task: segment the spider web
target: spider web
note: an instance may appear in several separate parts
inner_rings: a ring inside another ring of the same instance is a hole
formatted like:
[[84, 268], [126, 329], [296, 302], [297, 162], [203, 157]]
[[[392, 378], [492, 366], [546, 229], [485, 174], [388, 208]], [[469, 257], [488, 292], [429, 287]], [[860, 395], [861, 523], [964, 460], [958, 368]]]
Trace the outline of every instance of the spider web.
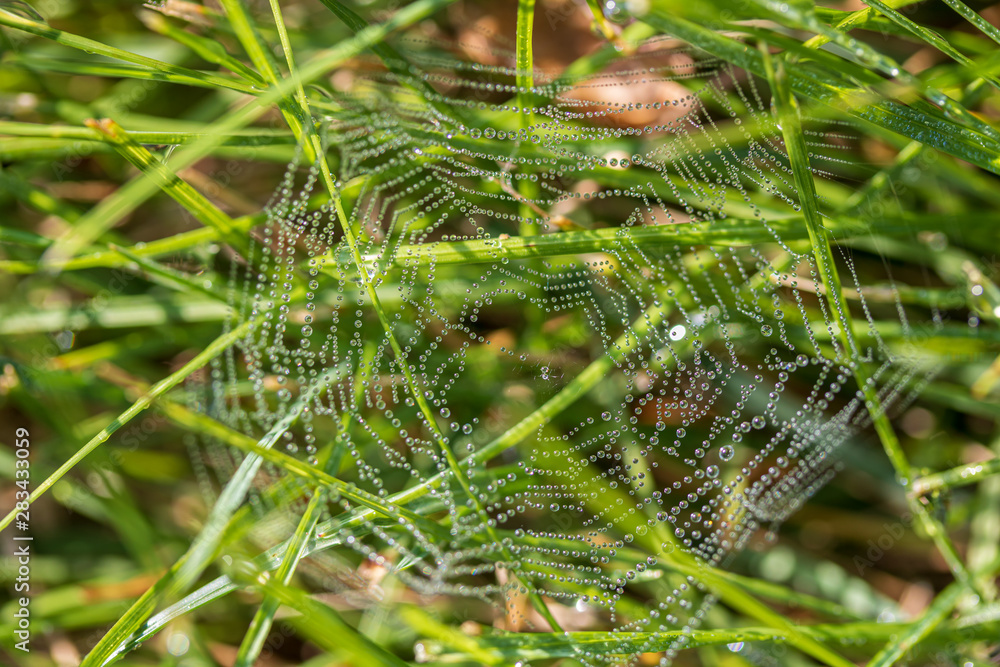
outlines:
[[[498, 52], [477, 63], [460, 48], [412, 39], [396, 44], [406, 60], [363, 60], [341, 73], [337, 92], [312, 91], [361, 262], [360, 272], [336, 208], [324, 199], [318, 167], [292, 162], [271, 202], [253, 254], [234, 264], [229, 289], [233, 328], [253, 320], [251, 332], [214, 365], [199, 411], [342, 479], [391, 507], [404, 508], [430, 521], [385, 517], [331, 492], [310, 551], [317, 576], [340, 576], [334, 590], [349, 590], [350, 563], [368, 560], [419, 594], [480, 600], [470, 613], [512, 631], [551, 629], [528, 599], [539, 594], [564, 629], [666, 632], [697, 628], [716, 596], [684, 563], [726, 568], [757, 531], [772, 532], [837, 472], [840, 445], [868, 427], [871, 419], [852, 374], [856, 363], [872, 368], [883, 408], [906, 406], [926, 379], [923, 371], [903, 355], [914, 322], [941, 321], [936, 309], [905, 301], [886, 264], [835, 246], [848, 307], [860, 326], [844, 341], [825, 299], [766, 85], [734, 67], [664, 41], [649, 41], [584, 78], [535, 74], [533, 90], [518, 90], [515, 71], [496, 64]], [[308, 484], [266, 465], [251, 501], [264, 518], [255, 537], [268, 549], [288, 536], [304, 510]], [[813, 177], [823, 184], [850, 165], [856, 142], [851, 125], [805, 118]], [[234, 472], [243, 455], [208, 441], [191, 452], [207, 494]], [[576, 657], [585, 664], [619, 663], [623, 657], [580, 648]], [[681, 636], [662, 655], [666, 665], [686, 643]], [[885, 320], [900, 324], [892, 338], [882, 337]], [[374, 284], [381, 305], [374, 304], [365, 282]], [[820, 211], [836, 213], [821, 196]]]

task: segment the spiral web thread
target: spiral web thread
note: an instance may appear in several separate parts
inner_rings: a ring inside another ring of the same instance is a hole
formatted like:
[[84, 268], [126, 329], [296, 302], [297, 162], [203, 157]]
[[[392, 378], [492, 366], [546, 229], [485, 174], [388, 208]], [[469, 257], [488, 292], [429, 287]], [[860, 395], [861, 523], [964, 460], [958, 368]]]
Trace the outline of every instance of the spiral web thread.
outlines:
[[[349, 482], [394, 508], [393, 494], [424, 484], [430, 492], [398, 504], [434, 522], [387, 519], [330, 492], [307, 569], [336, 591], [350, 589], [350, 563], [366, 558], [418, 593], [478, 599], [492, 605], [506, 630], [545, 630], [548, 625], [525, 599], [528, 592], [543, 595], [567, 628], [660, 632], [696, 628], [715, 599], [703, 581], [675, 565], [692, 561], [724, 569], [762, 526], [772, 531], [836, 473], [839, 447], [871, 423], [851, 371], [863, 358], [874, 368], [882, 406], [906, 406], [926, 380], [924, 372], [902, 354], [912, 321], [941, 321], [937, 310], [906, 303], [880, 261], [857, 262], [847, 247], [835, 247], [855, 319], [867, 326], [856, 349], [844, 349], [808, 245], [799, 206], [787, 156], [762, 83], [730, 66], [653, 40], [585, 80], [536, 76], [532, 91], [517, 91], [514, 71], [458, 58], [438, 45], [412, 40], [401, 43], [406, 65], [365, 61], [352, 69], [350, 91], [323, 98], [325, 136], [368, 279], [375, 283], [392, 332], [459, 468], [449, 465], [420, 411], [362, 283], [334, 206], [309, 201], [321, 193], [318, 170], [293, 161], [273, 197], [253, 255], [232, 266], [230, 328], [255, 319], [251, 332], [213, 366], [199, 410], [256, 439], [280, 430], [276, 447]], [[267, 549], [288, 536], [303, 511], [308, 484], [266, 465], [251, 500], [262, 519], [255, 538]], [[614, 227], [601, 248], [549, 257], [508, 258], [503, 244], [531, 232], [548, 235]], [[849, 126], [806, 120], [814, 177], [821, 182], [850, 162], [854, 139]], [[649, 242], [641, 230], [727, 229], [736, 223], [756, 234], [754, 243]], [[206, 490], [231, 475], [242, 455], [208, 441], [193, 453]], [[622, 658], [580, 648], [576, 657], [586, 664], [617, 663]], [[899, 320], [902, 339], [882, 338], [875, 317]], [[447, 246], [478, 257], [458, 264], [433, 251]], [[587, 391], [548, 414], [576, 381]], [[527, 118], [517, 110], [517, 93], [529, 94], [535, 108]], [[880, 281], [891, 286], [872, 301], [865, 285]], [[681, 636], [662, 654], [667, 665], [686, 642]], [[519, 424], [531, 426], [516, 438], [507, 432]]]

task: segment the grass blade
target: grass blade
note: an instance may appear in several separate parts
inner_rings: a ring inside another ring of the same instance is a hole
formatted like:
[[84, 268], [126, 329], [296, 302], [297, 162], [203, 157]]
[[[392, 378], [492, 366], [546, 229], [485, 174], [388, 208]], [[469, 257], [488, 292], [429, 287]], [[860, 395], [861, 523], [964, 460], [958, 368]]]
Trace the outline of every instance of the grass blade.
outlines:
[[970, 484], [976, 483], [994, 475], [1000, 474], [1000, 457], [981, 462], [966, 464], [941, 472], [920, 476], [913, 482], [910, 492], [916, 497], [944, 489], [951, 489]]
[[[106, 119], [102, 121], [88, 121], [87, 125], [107, 139], [125, 158], [139, 169], [151, 181], [161, 188], [204, 224], [216, 230], [220, 237], [245, 254], [248, 240], [234, 231], [231, 218], [176, 175], [167, 170], [161, 162], [135, 141], [113, 120]], [[45, 253], [44, 260], [50, 263], [58, 263], [74, 256], [78, 251], [98, 238], [120, 218], [113, 213], [120, 208], [114, 198], [107, 198], [81, 219]]]
[[883, 649], [868, 663], [868, 667], [888, 667], [897, 663], [900, 658], [921, 641], [948, 616], [966, 591], [961, 582], [954, 582], [939, 594], [916, 622], [910, 625], [889, 641]]
[[[262, 454], [271, 450], [274, 444], [295, 422], [312, 401], [318, 392], [339, 378], [339, 373], [334, 369], [323, 374], [315, 384], [306, 389], [296, 402], [260, 441], [255, 449], [246, 455], [218, 498], [203, 526], [184, 556], [120, 618], [83, 661], [82, 667], [99, 667], [121, 656], [120, 649], [144, 624], [159, 602], [180, 595], [193, 584], [215, 556], [233, 513], [241, 506], [260, 467], [264, 461]], [[230, 333], [249, 331], [247, 324], [235, 329]]]
[[186, 81], [200, 81], [211, 87], [226, 87], [243, 92], [250, 92], [243, 83], [213, 74], [199, 72], [119, 49], [90, 39], [52, 28], [46, 24], [14, 14], [0, 7], [0, 25], [48, 39], [56, 43], [83, 51], [134, 64], [150, 70], [177, 77]]
[[[106, 441], [115, 432], [152, 404], [155, 399], [164, 394], [225, 350], [243, 336], [250, 330], [251, 322], [247, 322], [218, 338], [209, 345], [177, 371], [156, 384], [130, 407], [80, 449], [45, 480], [34, 489], [28, 499], [29, 504], [34, 502], [43, 495], [60, 479], [95, 449]], [[12, 510], [0, 522], [0, 530], [6, 528], [14, 519], [16, 512]]]
[[[928, 105], [908, 106], [884, 99], [874, 92], [842, 79], [838, 73], [825, 71], [821, 73], [796, 69], [788, 72], [790, 88], [796, 93], [844, 110], [847, 114], [968, 161], [994, 173], [1000, 173], [1000, 143], [985, 135], [962, 131], [940, 115], [932, 113]], [[654, 2], [642, 20], [691, 44], [763, 78], [766, 74], [760, 52], [734, 39], [677, 16], [661, 3]]]
[[227, 89], [246, 94], [256, 94], [261, 91], [257, 86], [209, 72], [193, 70], [189, 73], [166, 71], [135, 64], [107, 63], [102, 62], [96, 63], [81, 62], [69, 59], [43, 58], [20, 56], [8, 60], [9, 64], [22, 67], [31, 71], [115, 78], [127, 78], [139, 80], [156, 81], [213, 89]]
[[[855, 328], [847, 305], [841, 301], [843, 291], [834, 261], [828, 233], [823, 224], [817, 205], [818, 200], [808, 159], [808, 150], [802, 129], [797, 102], [791, 90], [780, 61], [777, 68], [773, 67], [767, 44], [762, 44], [760, 50], [767, 77], [770, 84], [795, 182], [810, 238], [817, 271], [824, 285], [830, 311], [840, 330], [844, 358], [842, 362], [852, 368], [857, 383], [865, 398], [865, 404], [884, 449], [904, 487], [909, 487], [913, 481], [913, 471], [879, 399], [877, 389], [862, 361], [854, 335]], [[954, 574], [963, 584], [975, 591], [976, 585], [940, 522], [930, 515], [928, 508], [918, 501], [911, 499], [910, 507], [933, 540]]]

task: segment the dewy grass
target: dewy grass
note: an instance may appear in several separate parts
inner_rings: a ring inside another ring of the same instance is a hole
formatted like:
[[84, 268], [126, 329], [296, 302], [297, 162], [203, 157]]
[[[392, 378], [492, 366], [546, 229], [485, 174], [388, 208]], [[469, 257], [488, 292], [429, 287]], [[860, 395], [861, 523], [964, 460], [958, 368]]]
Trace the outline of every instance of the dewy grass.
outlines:
[[[996, 394], [1000, 349], [995, 176], [1000, 160], [994, 52], [1000, 30], [959, 0], [935, 8], [894, 0], [853, 12], [771, 0], [480, 5], [439, 0], [375, 4], [270, 2], [264, 11], [226, 0], [221, 11], [172, 3], [94, 24], [65, 8], [50, 21], [15, 3], [0, 8], [4, 37], [17, 51], [4, 60], [0, 192], [11, 212], [0, 224], [0, 275], [10, 295], [2, 307], [0, 410], [31, 433], [30, 483], [14, 454], [0, 457], [22, 504], [0, 520], [5, 537], [34, 533], [31, 656], [14, 645], [18, 620], [3, 606], [4, 649], [25, 665], [46, 664], [57, 649], [92, 667], [114, 662], [254, 665], [268, 658], [374, 664], [585, 665], [813, 661], [820, 664], [985, 663], [996, 644]], [[891, 599], [910, 587], [929, 602], [907, 614]], [[927, 70], [910, 72], [901, 63], [920, 49], [938, 56]], [[511, 33], [485, 36], [479, 25], [509, 25]], [[885, 570], [901, 588], [881, 590]]]

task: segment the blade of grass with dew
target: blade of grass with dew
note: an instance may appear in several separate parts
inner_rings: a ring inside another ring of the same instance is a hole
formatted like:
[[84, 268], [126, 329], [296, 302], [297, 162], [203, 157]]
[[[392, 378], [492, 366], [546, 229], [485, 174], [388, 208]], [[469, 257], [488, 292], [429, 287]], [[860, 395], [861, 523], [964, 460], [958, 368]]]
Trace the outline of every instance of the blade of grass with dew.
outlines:
[[[619, 226], [586, 231], [571, 231], [533, 236], [498, 239], [476, 239], [465, 241], [445, 241], [401, 246], [391, 259], [394, 264], [403, 267], [491, 262], [621, 250], [633, 248], [680, 247], [703, 245], [728, 247], [756, 245], [775, 242], [780, 238], [784, 242], [809, 239], [801, 215], [768, 222], [766, 227], [757, 219], [743, 219], [728, 216], [725, 220], [631, 227], [625, 232]], [[862, 219], [840, 215], [830, 221], [829, 232], [839, 238], [871, 233], [894, 235], [910, 235], [916, 230], [944, 231], [953, 224], [953, 217], [930, 214]], [[996, 214], [984, 211], [986, 218], [997, 218]], [[320, 266], [331, 261], [317, 258]], [[381, 257], [371, 256], [368, 260], [373, 261]]]
[[919, 476], [915, 479], [909, 492], [915, 496], [919, 496], [943, 489], [951, 489], [966, 485], [980, 482], [991, 476], [1000, 474], [1000, 458], [994, 458], [986, 461], [966, 464], [941, 472]]
[[948, 6], [996, 43], [1000, 45], [1000, 29], [993, 25], [963, 2], [960, 0], [943, 0]]
[[[816, 193], [808, 160], [808, 150], [802, 129], [797, 103], [783, 69], [784, 62], [779, 60], [778, 67], [774, 68], [767, 44], [762, 42], [760, 49], [767, 79], [771, 87], [785, 145], [813, 249], [817, 272], [825, 286], [825, 291], [831, 313], [840, 330], [845, 357], [865, 398], [865, 404], [880, 440], [904, 487], [908, 488], [913, 482], [913, 471], [888, 418], [880, 404], [876, 388], [861, 361], [853, 333], [855, 329], [848, 307], [841, 300], [841, 284], [834, 261], [828, 235], [819, 213]], [[911, 508], [958, 580], [974, 591], [976, 585], [943, 527], [929, 512], [926, 506], [915, 500], [910, 502]]]
[[1000, 83], [995, 76], [979, 70], [974, 62], [949, 44], [946, 40], [929, 29], [919, 25], [890, 6], [882, 0], [872, 0], [869, 5], [893, 22], [925, 43], [933, 47], [980, 76], [994, 86], [1000, 88]]
[[[995, 173], [1000, 173], [1000, 145], [987, 137], [978, 137], [962, 131], [944, 118], [933, 115], [921, 108], [908, 107], [867, 92], [854, 84], [848, 85], [838, 79], [836, 74], [824, 70], [822, 79], [817, 73], [796, 68], [789, 72], [790, 87], [797, 93], [844, 110], [849, 115], [918, 141]], [[640, 17], [642, 21], [761, 77], [766, 77], [760, 52], [734, 39], [698, 25], [672, 13], [658, 2], [653, 2], [648, 13]]]

